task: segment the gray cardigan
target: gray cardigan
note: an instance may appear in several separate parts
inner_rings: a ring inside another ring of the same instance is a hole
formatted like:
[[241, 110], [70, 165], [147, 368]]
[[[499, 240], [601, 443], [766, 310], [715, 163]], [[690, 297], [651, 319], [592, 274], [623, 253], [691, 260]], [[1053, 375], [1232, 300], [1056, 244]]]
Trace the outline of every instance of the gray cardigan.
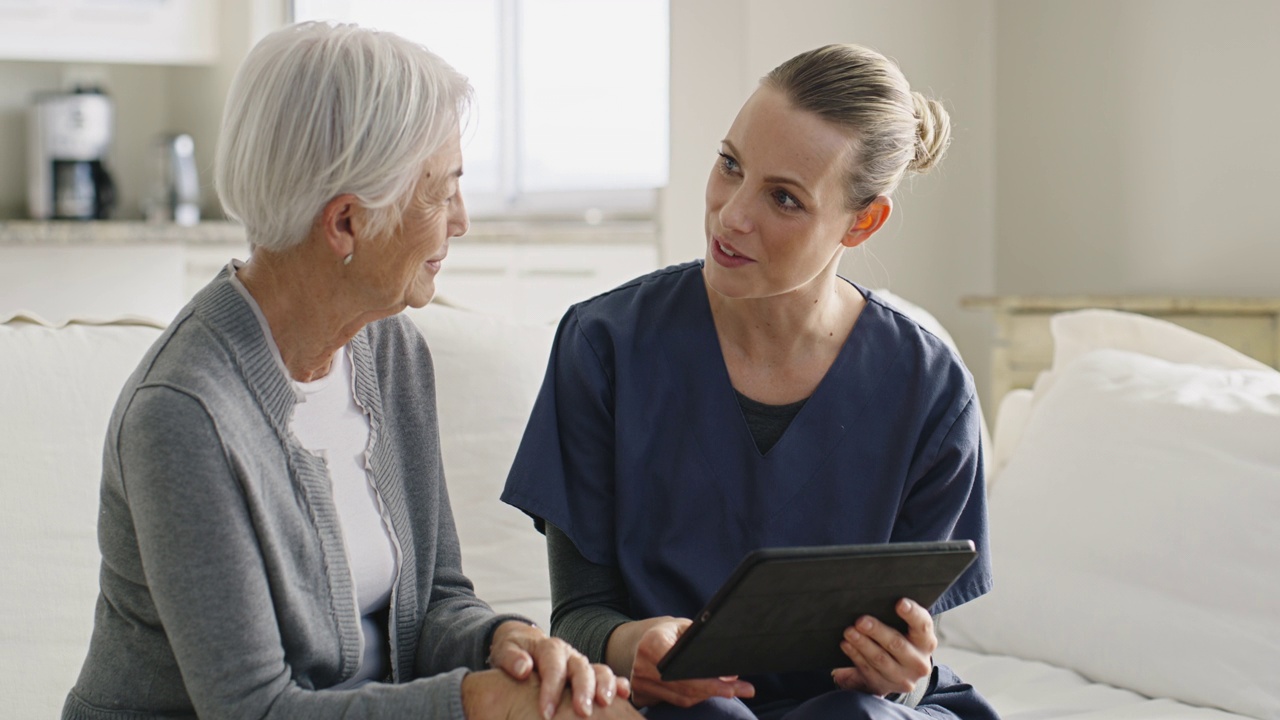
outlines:
[[383, 500], [402, 555], [389, 615], [392, 680], [349, 690], [326, 690], [353, 676], [360, 662], [360, 618], [325, 462], [302, 448], [288, 428], [296, 399], [251, 309], [223, 272], [176, 317], [125, 385], [113, 413], [106, 438], [98, 533], [103, 558], [93, 636], [81, 674], [64, 707], [63, 718], [224, 717], [228, 718], [463, 717], [460, 688], [465, 669], [483, 667], [494, 627], [513, 616], [498, 616], [476, 596], [461, 569], [459, 546], [442, 473], [431, 358], [423, 339], [405, 317], [396, 316], [368, 325], [350, 343], [357, 395], [371, 422], [370, 474]]

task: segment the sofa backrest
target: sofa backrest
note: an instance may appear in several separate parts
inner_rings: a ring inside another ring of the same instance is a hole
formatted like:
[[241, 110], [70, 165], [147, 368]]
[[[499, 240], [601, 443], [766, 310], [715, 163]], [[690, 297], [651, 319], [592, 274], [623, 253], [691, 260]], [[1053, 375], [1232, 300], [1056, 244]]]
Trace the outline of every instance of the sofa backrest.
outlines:
[[18, 320], [0, 324], [0, 491], [5, 499], [0, 507], [0, 689], [7, 717], [56, 717], [84, 659], [92, 626], [99, 562], [96, 527], [103, 441], [108, 420], [120, 388], [160, 331], [157, 327], [136, 324], [47, 326]]
[[443, 461], [446, 481], [462, 547], [464, 572], [475, 583], [477, 595], [501, 612], [515, 612], [530, 618], [544, 628], [549, 628], [550, 594], [545, 542], [528, 516], [498, 500], [543, 378], [555, 330], [553, 325], [527, 323], [433, 304], [422, 309], [405, 311], [427, 339], [434, 363]]

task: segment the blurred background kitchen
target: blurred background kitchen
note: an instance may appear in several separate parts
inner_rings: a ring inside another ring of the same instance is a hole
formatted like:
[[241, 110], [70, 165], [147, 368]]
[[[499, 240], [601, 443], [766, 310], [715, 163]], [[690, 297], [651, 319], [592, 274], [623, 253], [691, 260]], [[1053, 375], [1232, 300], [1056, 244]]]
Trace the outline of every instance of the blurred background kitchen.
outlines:
[[[223, 100], [236, 67], [256, 39], [294, 18], [338, 18], [384, 27], [422, 41], [473, 78], [480, 102], [467, 134], [465, 191], [474, 221], [469, 239], [455, 242], [439, 284], [443, 301], [549, 322], [569, 303], [652, 268], [701, 256], [703, 189], [720, 138], [760, 75], [798, 51], [829, 42], [858, 42], [895, 57], [918, 88], [943, 98], [953, 117], [953, 146], [940, 171], [902, 187], [891, 224], [864, 249], [846, 255], [844, 274], [873, 287], [886, 287], [933, 312], [951, 332], [983, 389], [994, 325], [988, 313], [961, 306], [965, 296], [1053, 295], [1280, 296], [1280, 250], [1273, 210], [1280, 185], [1280, 148], [1273, 129], [1280, 112], [1280, 3], [1269, 0], [493, 0], [0, 0], [0, 319], [22, 310], [51, 319], [129, 312], [166, 318], [231, 255], [244, 256], [243, 237], [224, 219], [212, 187], [212, 159]], [[32, 221], [31, 182], [49, 186], [31, 167], [33, 110], [47, 94], [99, 89], [113, 111], [106, 153], [54, 167], [54, 153], [40, 161], [73, 191], [68, 206], [99, 199], [102, 168], [111, 178], [109, 221]]]

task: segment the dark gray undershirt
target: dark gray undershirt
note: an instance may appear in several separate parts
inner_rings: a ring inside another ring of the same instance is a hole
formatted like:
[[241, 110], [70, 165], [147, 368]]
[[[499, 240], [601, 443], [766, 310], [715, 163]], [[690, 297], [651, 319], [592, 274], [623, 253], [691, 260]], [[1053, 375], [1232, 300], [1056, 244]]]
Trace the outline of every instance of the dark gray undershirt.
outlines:
[[778, 441], [807, 401], [808, 397], [797, 402], [783, 405], [771, 405], [756, 401], [739, 392], [735, 391], [740, 406], [756, 445], [762, 455], [767, 453]]
[[545, 527], [549, 561], [552, 601], [551, 634], [567, 641], [594, 662], [603, 664], [609, 636], [616, 627], [631, 620], [629, 595], [622, 577], [616, 567], [595, 564], [585, 558], [570, 539], [557, 527], [547, 521]]

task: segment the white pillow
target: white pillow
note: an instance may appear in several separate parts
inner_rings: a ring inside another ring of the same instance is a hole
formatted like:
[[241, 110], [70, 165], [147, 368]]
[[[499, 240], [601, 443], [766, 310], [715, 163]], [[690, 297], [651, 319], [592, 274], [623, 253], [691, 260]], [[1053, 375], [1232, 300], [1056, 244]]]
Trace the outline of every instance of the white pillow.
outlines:
[[1046, 387], [1052, 380], [1052, 369], [1064, 368], [1080, 357], [1094, 350], [1106, 348], [1129, 351], [1169, 361], [1221, 368], [1265, 370], [1268, 366], [1218, 341], [1171, 322], [1139, 314], [1105, 309], [1087, 309], [1056, 314], [1049, 319], [1054, 351], [1051, 371], [1037, 381], [1036, 388]]
[[988, 475], [987, 480], [988, 493], [992, 492], [998, 477], [1003, 471], [1016, 448], [1034, 403], [1034, 394], [1030, 389], [1016, 388], [1006, 393], [1000, 402], [996, 414], [990, 458], [987, 464]]
[[1058, 370], [1055, 382], [1039, 400], [990, 502], [995, 590], [988, 596], [948, 613], [941, 623], [948, 643], [965, 648], [1044, 661], [1074, 670], [1091, 679], [1140, 692], [1269, 719], [1280, 718], [1280, 689], [1275, 666], [1280, 657], [1280, 472], [1280, 374], [1272, 370], [1226, 370], [1178, 364], [1123, 351], [1099, 349]]
[[5, 713], [14, 717], [57, 717], [86, 657], [98, 590], [99, 553], [96, 532], [103, 446], [109, 417], [122, 385], [161, 330], [136, 324], [97, 327], [73, 324], [57, 328], [26, 322], [0, 323], [0, 540], [0, 661]]
[[434, 361], [442, 454], [451, 503], [460, 536], [464, 570], [476, 587], [477, 595], [502, 612], [517, 612], [549, 628], [550, 592], [545, 540], [525, 514], [500, 501], [500, 495], [543, 379], [556, 326], [511, 321], [496, 315], [460, 310], [433, 303], [424, 308], [405, 311], [427, 340]]
[[1040, 373], [1034, 384], [1035, 395], [1010, 398], [1017, 390], [1003, 398], [997, 416], [995, 456], [988, 466], [997, 476], [1016, 447], [1021, 429], [1014, 426], [1025, 422], [1027, 415], [1024, 405], [1034, 403], [1037, 396], [1045, 394], [1055, 379], [1055, 369], [1065, 367], [1089, 352], [1100, 349], [1125, 350], [1173, 362], [1232, 369], [1266, 370], [1268, 366], [1212, 338], [1202, 335], [1171, 322], [1139, 314], [1106, 309], [1086, 309], [1055, 314], [1050, 319], [1050, 331], [1054, 348], [1051, 368]]

